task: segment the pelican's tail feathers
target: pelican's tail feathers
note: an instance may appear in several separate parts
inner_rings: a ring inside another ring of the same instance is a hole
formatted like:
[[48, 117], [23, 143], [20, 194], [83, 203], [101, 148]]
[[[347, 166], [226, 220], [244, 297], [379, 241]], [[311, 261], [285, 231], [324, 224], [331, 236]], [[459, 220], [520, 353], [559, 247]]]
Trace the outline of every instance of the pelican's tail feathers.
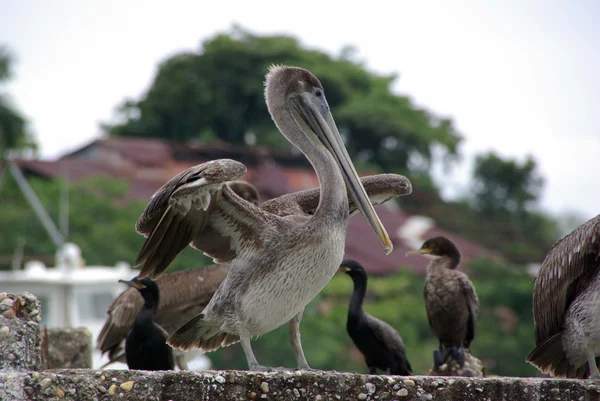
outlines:
[[239, 342], [239, 336], [222, 331], [219, 326], [205, 319], [205, 314], [200, 314], [185, 324], [169, 337], [167, 343], [173, 347], [184, 350], [188, 350], [198, 348], [206, 352], [217, 350], [218, 348], [228, 346]]

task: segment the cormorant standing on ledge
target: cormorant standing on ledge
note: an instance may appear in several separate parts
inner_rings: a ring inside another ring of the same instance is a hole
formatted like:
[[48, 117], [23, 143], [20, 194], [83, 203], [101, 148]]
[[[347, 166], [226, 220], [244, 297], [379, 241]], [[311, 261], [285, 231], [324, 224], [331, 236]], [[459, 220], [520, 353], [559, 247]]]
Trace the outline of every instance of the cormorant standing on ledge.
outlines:
[[174, 370], [174, 365], [173, 350], [166, 342], [168, 335], [166, 331], [154, 322], [154, 318], [158, 310], [159, 302], [159, 292], [158, 285], [148, 277], [141, 280], [136, 277], [130, 281], [120, 280], [118, 281], [137, 289], [141, 294], [144, 299], [144, 304], [138, 313], [132, 326], [128, 333], [125, 345], [126, 361], [129, 369], [144, 370]]
[[342, 262], [339, 272], [344, 272], [350, 276], [354, 283], [354, 290], [349, 307], [347, 325], [347, 331], [354, 343], [364, 356], [371, 375], [375, 374], [377, 368], [393, 375], [412, 375], [412, 369], [406, 356], [404, 343], [398, 332], [388, 324], [364, 312], [362, 307], [367, 285], [367, 275], [364, 269], [357, 261], [347, 260]]
[[462, 367], [465, 361], [465, 348], [468, 349], [475, 335], [475, 323], [479, 302], [473, 285], [466, 274], [456, 270], [460, 262], [460, 254], [456, 246], [448, 239], [442, 236], [438, 236], [427, 240], [419, 250], [406, 252], [406, 256], [415, 254], [428, 255], [435, 257], [428, 265], [424, 291], [427, 313], [430, 325], [434, 334], [439, 339], [439, 350], [434, 350], [434, 368], [437, 369], [445, 362], [449, 355]]

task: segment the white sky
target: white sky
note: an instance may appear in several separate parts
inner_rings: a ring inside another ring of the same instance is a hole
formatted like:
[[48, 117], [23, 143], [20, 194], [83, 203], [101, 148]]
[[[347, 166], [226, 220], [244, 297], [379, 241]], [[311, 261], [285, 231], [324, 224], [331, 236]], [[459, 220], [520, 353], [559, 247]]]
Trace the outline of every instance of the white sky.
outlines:
[[137, 98], [150, 84], [158, 62], [179, 51], [197, 49], [202, 40], [228, 28], [235, 22], [255, 33], [286, 33], [295, 35], [306, 45], [337, 53], [344, 44], [355, 45], [371, 70], [384, 73], [395, 72], [401, 74], [395, 89], [441, 116], [450, 116], [465, 139], [462, 149], [464, 161], [448, 175], [436, 174], [444, 183], [445, 193], [451, 196], [466, 191], [473, 155], [490, 149], [522, 160], [528, 152], [534, 155], [547, 181], [542, 204], [550, 212], [577, 211], [587, 219], [600, 213], [600, 87], [597, 75], [600, 71], [600, 2], [595, 0], [567, 1], [504, 0], [490, 1], [367, 1], [355, 2], [309, 1], [298, 3], [279, 1], [204, 1], [24, 0], [20, 1], [0, 0], [0, 43], [8, 44], [17, 57], [16, 76], [9, 88], [18, 107], [27, 115], [40, 142], [43, 157], [54, 157], [99, 135], [98, 123], [114, 118], [114, 109], [126, 96]]

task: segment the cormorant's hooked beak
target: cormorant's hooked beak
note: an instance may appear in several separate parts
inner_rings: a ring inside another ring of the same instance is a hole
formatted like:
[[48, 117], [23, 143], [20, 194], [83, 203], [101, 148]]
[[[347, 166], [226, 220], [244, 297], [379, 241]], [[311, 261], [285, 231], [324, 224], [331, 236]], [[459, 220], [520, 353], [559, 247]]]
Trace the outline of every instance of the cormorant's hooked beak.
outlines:
[[131, 280], [118, 280], [118, 282], [125, 284], [131, 287], [135, 288], [139, 290], [146, 288], [147, 287], [143, 284], [142, 283]]
[[337, 272], [340, 273], [345, 273], [351, 270], [350, 268], [344, 266], [340, 266]]
[[405, 255], [405, 256], [416, 255], [424, 255], [431, 254], [431, 249], [426, 248], [422, 248], [420, 249], [406, 252]]
[[348, 191], [352, 197], [358, 209], [378, 236], [385, 247], [386, 255], [390, 254], [393, 249], [393, 245], [388, 235], [372, 205], [349, 156], [324, 97], [316, 98], [311, 94], [304, 92], [299, 95], [290, 99], [294, 116], [298, 120], [302, 120], [305, 126], [309, 128], [332, 155], [339, 167], [345, 180]]

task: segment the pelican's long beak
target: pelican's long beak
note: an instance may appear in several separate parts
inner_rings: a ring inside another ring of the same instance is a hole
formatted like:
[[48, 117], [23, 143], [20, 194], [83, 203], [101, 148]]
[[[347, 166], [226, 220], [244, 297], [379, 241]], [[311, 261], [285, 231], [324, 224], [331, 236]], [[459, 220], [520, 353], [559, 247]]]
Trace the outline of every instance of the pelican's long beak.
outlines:
[[420, 249], [406, 252], [404, 256], [417, 255], [430, 254], [431, 252], [431, 250], [426, 248], [422, 248]]
[[131, 287], [135, 288], [139, 290], [145, 288], [146, 288], [144, 284], [130, 280], [131, 281], [125, 280], [118, 280], [118, 282], [125, 284]]
[[295, 116], [301, 118], [306, 125], [318, 138], [333, 156], [344, 177], [349, 194], [351, 195], [358, 209], [378, 236], [385, 247], [386, 255], [390, 254], [394, 248], [388, 235], [372, 205], [349, 156], [326, 102], [318, 103], [313, 99], [309, 93], [303, 93], [291, 100]]

